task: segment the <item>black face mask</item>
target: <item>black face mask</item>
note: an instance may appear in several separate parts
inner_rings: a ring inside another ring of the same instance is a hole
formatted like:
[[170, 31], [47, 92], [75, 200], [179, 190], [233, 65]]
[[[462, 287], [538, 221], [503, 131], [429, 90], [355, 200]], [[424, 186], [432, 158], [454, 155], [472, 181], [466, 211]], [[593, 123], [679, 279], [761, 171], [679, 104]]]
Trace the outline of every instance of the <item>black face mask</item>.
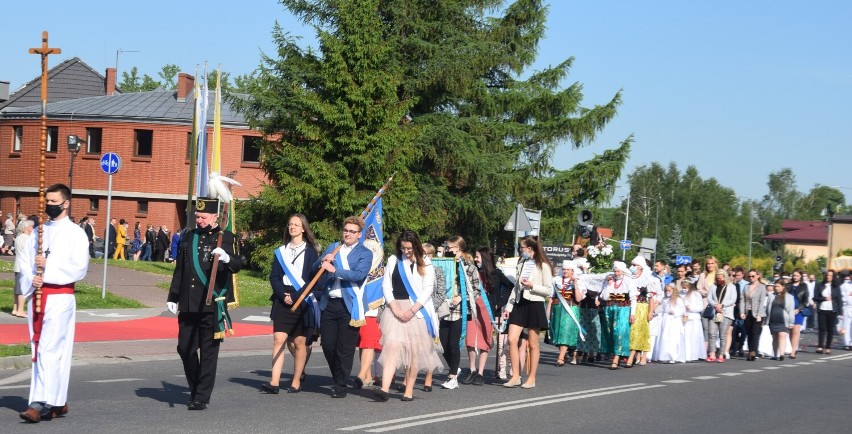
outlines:
[[63, 209], [61, 205], [55, 205], [48, 204], [46, 207], [45, 211], [48, 216], [52, 219], [54, 219], [61, 215], [63, 211]]
[[451, 251], [445, 251], [444, 253], [444, 257], [451, 258], [455, 258], [455, 253]]

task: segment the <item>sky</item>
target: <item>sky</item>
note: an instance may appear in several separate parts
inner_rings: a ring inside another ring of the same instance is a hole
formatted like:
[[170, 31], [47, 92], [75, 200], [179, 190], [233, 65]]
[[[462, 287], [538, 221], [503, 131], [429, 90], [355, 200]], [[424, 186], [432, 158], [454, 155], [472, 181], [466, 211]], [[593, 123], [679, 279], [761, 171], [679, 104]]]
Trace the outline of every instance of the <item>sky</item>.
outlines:
[[[606, 103], [621, 89], [623, 102], [618, 114], [590, 145], [578, 150], [560, 144], [553, 165], [563, 170], [617, 145], [630, 135], [635, 136], [625, 175], [656, 160], [665, 166], [674, 161], [682, 172], [692, 164], [703, 178], [714, 178], [742, 198], [759, 199], [768, 192], [768, 174], [790, 167], [794, 170], [799, 191], [806, 192], [816, 185], [839, 186], [847, 198], [852, 198], [852, 177], [849, 170], [852, 154], [852, 1], [838, 0], [793, 1], [789, 0], [719, 1], [714, 2], [601, 0], [595, 1], [551, 0], [546, 36], [540, 43], [538, 58], [530, 70], [540, 70], [575, 56], [573, 67], [563, 87], [582, 82], [585, 107]], [[9, 81], [12, 92], [40, 74], [40, 58], [27, 50], [41, 45], [41, 31], [49, 31], [49, 46], [62, 49], [62, 54], [49, 57], [50, 67], [76, 56], [101, 73], [118, 62], [119, 74], [133, 66], [156, 79], [162, 65], [175, 64], [190, 75], [206, 61], [212, 70], [218, 65], [233, 76], [250, 72], [258, 66], [261, 52], [275, 53], [271, 32], [276, 21], [307, 44], [315, 44], [314, 31], [301, 25], [274, 0], [229, 1], [217, 0], [176, 2], [156, 0], [126, 5], [122, 2], [45, 0], [38, 3], [38, 12], [27, 2], [5, 2], [0, 8], [5, 23], [0, 28], [0, 80]], [[615, 200], [627, 193], [625, 186], [617, 189]]]

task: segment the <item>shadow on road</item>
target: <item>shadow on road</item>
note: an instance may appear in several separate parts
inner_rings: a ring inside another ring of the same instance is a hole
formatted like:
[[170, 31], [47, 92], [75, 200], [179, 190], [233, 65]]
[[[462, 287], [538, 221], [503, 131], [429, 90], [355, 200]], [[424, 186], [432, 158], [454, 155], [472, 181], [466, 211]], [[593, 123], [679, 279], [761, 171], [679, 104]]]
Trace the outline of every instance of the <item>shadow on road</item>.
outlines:
[[29, 404], [26, 399], [20, 396], [4, 396], [0, 398], [0, 408], [7, 408], [19, 412], [25, 410]]
[[189, 395], [189, 390], [186, 386], [165, 382], [162, 382], [163, 388], [141, 388], [136, 390], [136, 395], [140, 397], [153, 399], [154, 400], [169, 404], [169, 407], [175, 407], [176, 404], [183, 405], [188, 401]]

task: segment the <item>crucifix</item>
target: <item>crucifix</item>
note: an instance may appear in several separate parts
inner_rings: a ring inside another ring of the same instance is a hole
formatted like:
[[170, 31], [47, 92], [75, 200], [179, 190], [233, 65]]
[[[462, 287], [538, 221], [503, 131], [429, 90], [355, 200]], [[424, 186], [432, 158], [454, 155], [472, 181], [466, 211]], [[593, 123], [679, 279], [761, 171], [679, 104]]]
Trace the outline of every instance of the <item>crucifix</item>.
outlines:
[[[41, 95], [42, 105], [41, 128], [41, 140], [39, 174], [39, 218], [37, 255], [41, 255], [43, 247], [43, 233], [45, 201], [45, 166], [47, 134], [47, 126], [46, 107], [48, 99], [48, 54], [61, 54], [61, 48], [48, 48], [48, 31], [42, 31], [42, 43], [41, 47], [28, 49], [30, 54], [37, 54], [41, 55]], [[36, 288], [34, 304], [36, 314], [41, 313], [41, 299], [42, 293], [41, 288]], [[43, 267], [37, 267], [37, 276], [43, 275]]]

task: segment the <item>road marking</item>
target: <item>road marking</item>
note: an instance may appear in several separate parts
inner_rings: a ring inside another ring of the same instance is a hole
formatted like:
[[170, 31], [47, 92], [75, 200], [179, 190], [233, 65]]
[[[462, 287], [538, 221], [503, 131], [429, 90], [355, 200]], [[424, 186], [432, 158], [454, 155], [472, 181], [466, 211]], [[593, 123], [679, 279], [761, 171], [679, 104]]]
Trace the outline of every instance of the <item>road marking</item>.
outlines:
[[742, 375], [742, 373], [738, 372], [729, 372], [725, 373], [721, 373], [718, 375], [728, 376], [730, 377]]
[[840, 361], [852, 359], [852, 355], [844, 355], [830, 360], [828, 361]]
[[823, 363], [828, 361], [829, 360], [820, 359], [816, 359], [812, 361], [818, 363]]
[[694, 379], [701, 380], [706, 380], [717, 379], [720, 377], [714, 376], [701, 376], [697, 377], [693, 377]]
[[779, 366], [786, 367], [797, 367], [797, 365], [795, 364], [784, 364]]
[[819, 358], [822, 360], [828, 360], [840, 358], [850, 356], [847, 354], [838, 354], [840, 355], [835, 355], [823, 357]]
[[796, 365], [811, 365], [814, 363], [810, 362], [800, 362], [796, 363]]
[[78, 314], [83, 313], [96, 317], [111, 318], [121, 318], [136, 317], [140, 315], [128, 314], [122, 314], [114, 312], [110, 313], [100, 314], [102, 313], [96, 313], [83, 310], [77, 312]]
[[117, 379], [95, 380], [87, 381], [85, 382], [96, 383], [107, 383], [122, 382], [139, 381], [143, 381], [143, 379], [137, 378], [119, 378], [121, 379]]
[[740, 372], [751, 373], [755, 373], [762, 372], [762, 370], [758, 369], [745, 369], [747, 370], [743, 370]]
[[765, 370], [772, 370], [781, 369], [781, 367], [779, 366], [769, 366], [762, 368]]
[[248, 316], [243, 318], [242, 321], [255, 322], [272, 322], [271, 318], [270, 318], [266, 316], [254, 315], [250, 315]]
[[16, 383], [25, 380], [31, 380], [32, 372], [31, 368], [6, 378], [0, 380], [0, 385]]
[[661, 382], [665, 383], [678, 384], [685, 383], [689, 383], [692, 381], [688, 380], [676, 379], [673, 379], [669, 380], [665, 380]]
[[30, 385], [28, 384], [24, 385], [20, 385], [4, 386], [0, 386], [0, 390], [20, 389], [27, 388], [27, 389], [30, 388]]
[[401, 429], [451, 420], [519, 409], [528, 407], [607, 395], [618, 393], [662, 387], [666, 385], [648, 385], [644, 383], [632, 384], [559, 394], [479, 406], [395, 419], [350, 427], [339, 428], [336, 430], [351, 431], [372, 428], [369, 432], [381, 432]]

